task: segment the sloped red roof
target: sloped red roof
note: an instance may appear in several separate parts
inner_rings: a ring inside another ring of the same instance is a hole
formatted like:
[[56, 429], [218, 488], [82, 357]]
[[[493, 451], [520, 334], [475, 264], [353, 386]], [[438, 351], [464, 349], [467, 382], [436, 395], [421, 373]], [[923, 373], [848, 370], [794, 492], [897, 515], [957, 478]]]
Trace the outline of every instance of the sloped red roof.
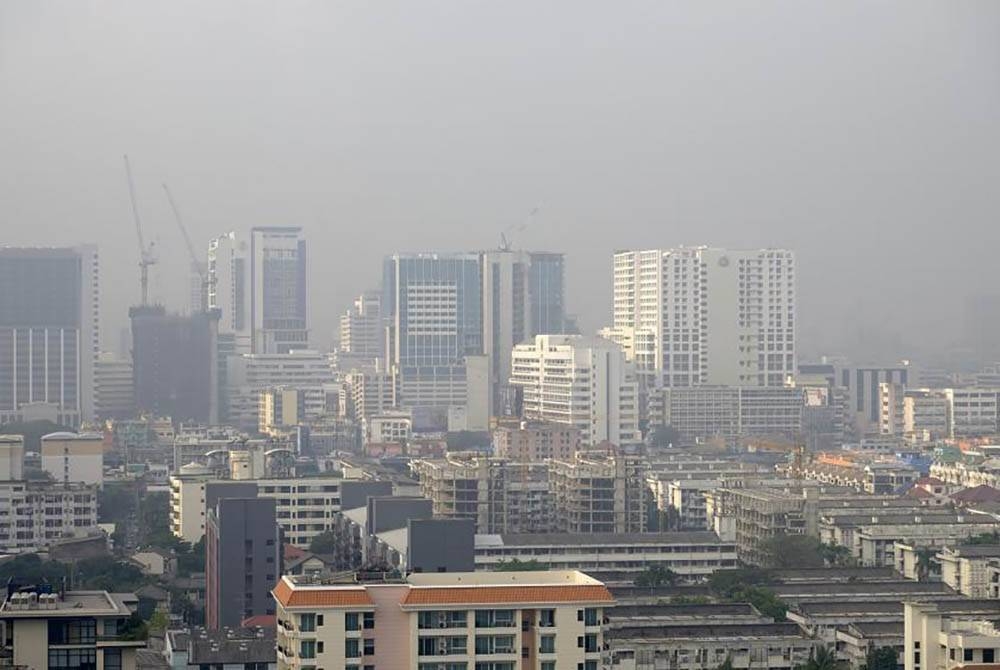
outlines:
[[286, 561], [300, 558], [309, 552], [290, 544], [285, 544], [283, 547], [283, 556]]
[[326, 607], [359, 606], [374, 606], [374, 603], [363, 586], [351, 587], [334, 586], [323, 588], [294, 588], [283, 578], [272, 592], [278, 602], [285, 607]]
[[921, 498], [929, 498], [934, 497], [934, 494], [926, 490], [926, 489], [915, 486], [907, 491], [905, 495], [908, 497]]
[[276, 615], [256, 615], [242, 620], [241, 623], [241, 627], [246, 628], [260, 627], [261, 628], [271, 628], [276, 627]]
[[935, 477], [929, 476], [927, 477], [923, 477], [917, 480], [914, 484], [916, 486], [940, 486], [945, 484], [945, 481]]
[[951, 495], [952, 499], [958, 502], [968, 503], [989, 502], [1000, 502], [1000, 490], [986, 485], [982, 485], [974, 487], [968, 488]]

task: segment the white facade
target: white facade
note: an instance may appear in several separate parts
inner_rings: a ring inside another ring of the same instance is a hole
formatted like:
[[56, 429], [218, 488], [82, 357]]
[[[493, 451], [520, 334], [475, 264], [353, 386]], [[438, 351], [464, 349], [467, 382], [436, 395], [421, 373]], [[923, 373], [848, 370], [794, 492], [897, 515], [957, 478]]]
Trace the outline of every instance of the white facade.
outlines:
[[23, 479], [23, 472], [24, 450], [23, 437], [19, 435], [0, 435], [0, 481], [14, 481]]
[[85, 536], [97, 532], [97, 488], [93, 486], [31, 483], [23, 481], [0, 481], [0, 553], [34, 553], [61, 539]]
[[135, 396], [133, 380], [133, 366], [131, 360], [118, 357], [109, 353], [101, 353], [95, 365], [95, 389], [94, 408], [95, 416], [100, 419], [115, 418], [131, 418], [135, 412]]
[[523, 416], [530, 420], [542, 420], [573, 425], [579, 429], [584, 444], [595, 445], [606, 441], [615, 444], [631, 444], [641, 441], [638, 426], [638, 388], [634, 365], [627, 363], [620, 347], [605, 339], [572, 335], [537, 335], [532, 343], [519, 345], [513, 349], [511, 385], [521, 391]]
[[249, 249], [247, 240], [238, 236], [234, 231], [210, 240], [208, 250], [208, 278], [207, 297], [209, 309], [220, 309], [219, 335], [231, 337], [234, 342], [234, 354], [251, 353]]
[[367, 443], [407, 443], [412, 435], [412, 418], [410, 412], [386, 412], [366, 418], [364, 424]]
[[1000, 390], [996, 389], [976, 388], [956, 388], [944, 390], [951, 406], [952, 430], [952, 437], [958, 437], [992, 435], [998, 433], [998, 417]]
[[613, 328], [621, 332], [626, 328], [634, 328], [635, 362], [650, 385], [674, 386], [715, 385], [746, 386], [781, 386], [795, 371], [795, 260], [792, 251], [774, 249], [734, 250], [704, 247], [616, 252], [613, 261]]
[[256, 430], [259, 424], [260, 392], [271, 388], [282, 387], [297, 389], [319, 389], [334, 382], [334, 373], [329, 358], [324, 354], [310, 350], [294, 350], [283, 354], [248, 354], [230, 357], [227, 362], [227, 378], [229, 398], [229, 421], [243, 428]]
[[355, 299], [352, 307], [340, 317], [339, 347], [341, 351], [353, 355], [382, 359], [385, 355], [385, 346], [384, 324], [382, 319], [380, 294], [372, 292], [362, 294]]

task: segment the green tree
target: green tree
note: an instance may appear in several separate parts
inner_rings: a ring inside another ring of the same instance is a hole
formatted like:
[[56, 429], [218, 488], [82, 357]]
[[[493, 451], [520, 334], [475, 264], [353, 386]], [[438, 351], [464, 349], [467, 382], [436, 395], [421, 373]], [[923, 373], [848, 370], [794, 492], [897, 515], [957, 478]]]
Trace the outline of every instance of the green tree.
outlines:
[[331, 531], [324, 531], [314, 537], [309, 546], [309, 551], [315, 554], [330, 554], [336, 552], [337, 542], [337, 537], [335, 533]]
[[930, 547], [920, 547], [915, 550], [917, 581], [928, 581], [932, 573], [939, 572], [940, 567], [935, 559], [937, 550]]
[[177, 575], [183, 577], [189, 577], [191, 574], [205, 571], [205, 537], [203, 536], [194, 545], [190, 545], [188, 551], [183, 551], [184, 547], [181, 545], [181, 551], [175, 551], [177, 563]]
[[826, 565], [833, 567], [848, 567], [855, 566], [857, 562], [851, 553], [850, 548], [840, 545], [836, 545], [832, 544], [821, 544], [820, 549], [821, 555]]
[[150, 581], [148, 577], [142, 573], [141, 569], [131, 563], [120, 561], [110, 557], [95, 557], [81, 560], [75, 564], [73, 571], [74, 577], [74, 588], [94, 590], [121, 591], [134, 591]]
[[727, 656], [725, 660], [720, 665], [716, 666], [716, 670], [733, 670], [733, 665], [731, 656]]
[[814, 648], [810, 654], [810, 658], [804, 666], [799, 666], [804, 670], [836, 670], [839, 664], [833, 651], [828, 646], [820, 646]]
[[863, 670], [897, 670], [899, 664], [898, 653], [893, 647], [887, 646], [882, 647], [873, 647], [869, 649]]
[[762, 548], [765, 555], [765, 563], [767, 567], [776, 569], [825, 567], [822, 546], [818, 539], [811, 536], [798, 534], [778, 534], [768, 539], [763, 543]]
[[0, 564], [0, 582], [5, 583], [12, 578], [20, 585], [26, 585], [46, 583], [54, 585], [61, 584], [63, 578], [69, 576], [67, 565], [54, 561], [44, 561], [36, 554], [21, 554]]
[[753, 567], [722, 570], [717, 570], [710, 575], [708, 584], [712, 593], [718, 597], [725, 599], [730, 598], [737, 592], [748, 586], [764, 585], [773, 582], [773, 575], [769, 570]]
[[772, 617], [777, 622], [785, 620], [788, 607], [786, 603], [778, 598], [774, 591], [766, 587], [760, 586], [749, 586], [733, 593], [729, 600], [736, 602], [748, 602], [764, 615]]
[[975, 536], [971, 536], [966, 540], [966, 544], [975, 545], [996, 545], [1000, 544], [1000, 531], [995, 531], [991, 532], [986, 532]]
[[548, 571], [548, 566], [534, 559], [525, 561], [515, 558], [508, 561], [501, 561], [494, 567], [494, 571]]
[[673, 571], [663, 566], [658, 565], [654, 565], [637, 574], [633, 582], [636, 587], [651, 588], [674, 585], [678, 579], [678, 575]]

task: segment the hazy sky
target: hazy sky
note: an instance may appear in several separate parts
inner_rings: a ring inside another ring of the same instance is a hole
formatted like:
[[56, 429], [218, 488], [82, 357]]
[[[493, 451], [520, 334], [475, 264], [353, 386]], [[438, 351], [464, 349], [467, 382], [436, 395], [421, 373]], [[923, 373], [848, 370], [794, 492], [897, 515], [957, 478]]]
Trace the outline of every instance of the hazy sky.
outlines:
[[469, 250], [494, 246], [500, 232], [542, 204], [533, 225], [517, 235], [516, 246], [568, 252], [569, 306], [588, 330], [610, 321], [610, 254], [616, 248], [689, 244], [792, 247], [799, 253], [800, 352], [913, 352], [954, 341], [967, 292], [996, 292], [1000, 192], [1000, 2], [833, 1], [823, 2], [556, 2], [385, 0], [366, 2], [77, 1], [0, 1], [0, 244], [98, 243], [102, 252], [105, 344], [112, 348], [138, 294], [137, 250], [121, 156], [131, 156], [148, 237], [157, 238], [163, 260], [153, 274], [153, 295], [178, 308], [186, 304], [188, 260], [159, 183], [168, 181], [199, 248], [214, 234], [259, 225], [297, 224], [305, 227], [310, 245], [311, 323], [315, 343], [324, 345], [353, 294], [377, 285], [381, 256], [396, 250]]

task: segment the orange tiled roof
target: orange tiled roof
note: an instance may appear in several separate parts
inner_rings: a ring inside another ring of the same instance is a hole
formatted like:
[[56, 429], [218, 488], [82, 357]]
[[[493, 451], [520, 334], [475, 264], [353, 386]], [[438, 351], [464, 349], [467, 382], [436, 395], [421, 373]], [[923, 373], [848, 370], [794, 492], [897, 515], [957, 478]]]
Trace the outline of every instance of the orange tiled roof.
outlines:
[[276, 599], [285, 607], [329, 607], [352, 606], [374, 606], [374, 603], [365, 589], [361, 587], [355, 588], [331, 587], [327, 588], [293, 588], [286, 580], [282, 579], [272, 592]]
[[604, 585], [551, 585], [549, 586], [481, 586], [459, 587], [411, 587], [401, 604], [407, 606], [459, 604], [541, 603], [550, 602], [613, 602], [613, 597]]

